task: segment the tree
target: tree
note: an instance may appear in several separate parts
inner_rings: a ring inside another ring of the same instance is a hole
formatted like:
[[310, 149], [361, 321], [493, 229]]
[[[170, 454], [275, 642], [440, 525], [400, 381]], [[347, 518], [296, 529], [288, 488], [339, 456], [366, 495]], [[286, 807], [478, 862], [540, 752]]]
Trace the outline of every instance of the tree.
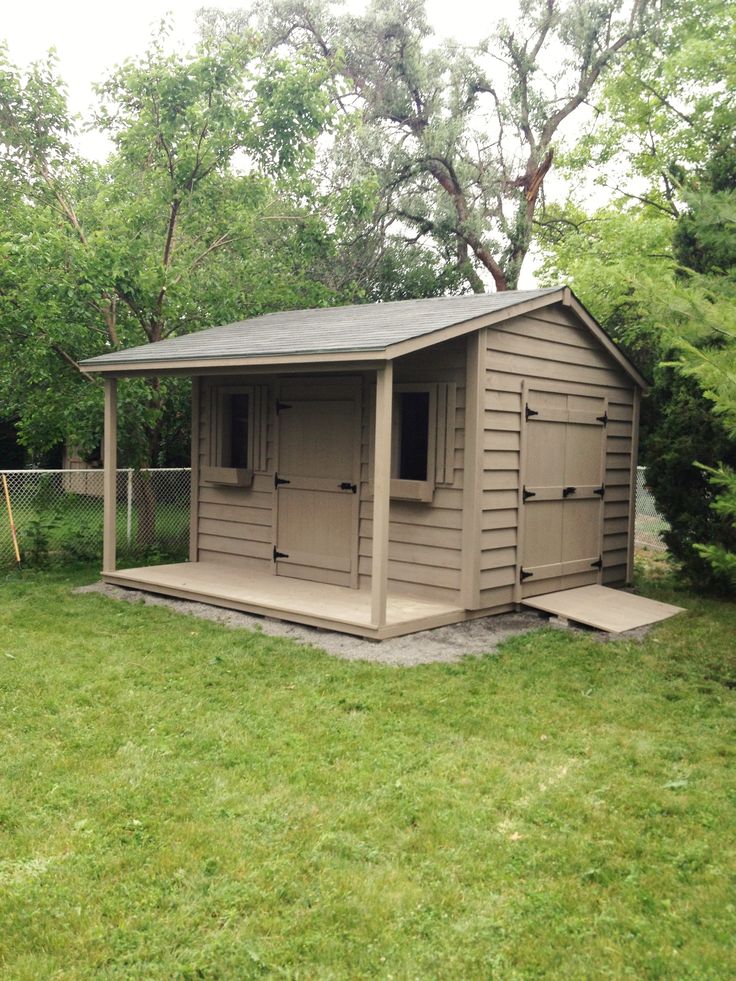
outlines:
[[[523, 0], [518, 25], [503, 24], [472, 51], [453, 43], [434, 46], [423, 0], [375, 0], [364, 15], [337, 14], [330, 0], [271, 0], [261, 8], [258, 24], [271, 48], [318, 56], [326, 64], [334, 83], [334, 99], [348, 123], [337, 132], [333, 181], [377, 177], [380, 194], [377, 209], [396, 235], [427, 243], [451, 257], [452, 265], [471, 288], [482, 293], [490, 280], [498, 291], [515, 287], [532, 241], [534, 216], [564, 122], [588, 100], [597, 83], [625, 47], [646, 28], [651, 0], [633, 0], [623, 14], [619, 0], [585, 0], [564, 6], [557, 0]], [[226, 32], [249, 21], [248, 15], [227, 19], [210, 10], [204, 20], [206, 32]]]
[[622, 200], [589, 216], [575, 202], [542, 216], [544, 238], [550, 251], [543, 274], [548, 278], [567, 273], [581, 297], [652, 375], [653, 387], [645, 404], [642, 449], [657, 504], [671, 525], [665, 541], [694, 586], [722, 591], [736, 587], [736, 497], [733, 470], [736, 465], [736, 324], [733, 314], [736, 283], [736, 156], [733, 151], [735, 77], [729, 40], [734, 28], [734, 10], [724, 5], [675, 2], [670, 9], [678, 15], [656, 34], [633, 44], [603, 91], [604, 118], [568, 161], [571, 166], [593, 163], [608, 175], [618, 166], [623, 172]]
[[[298, 176], [312, 162], [313, 144], [325, 121], [326, 98], [321, 77], [305, 60], [260, 59], [253, 39], [243, 36], [202, 44], [193, 56], [166, 52], [165, 30], [141, 60], [125, 62], [99, 89], [100, 105], [94, 123], [113, 138], [116, 150], [101, 166], [81, 159], [73, 147], [74, 128], [53, 58], [33, 66], [26, 78], [3, 55], [0, 65], [0, 151], [2, 155], [2, 247], [5, 261], [0, 276], [0, 399], [8, 416], [18, 417], [21, 440], [38, 452], [65, 438], [86, 449], [99, 444], [100, 388], [78, 365], [85, 356], [133, 344], [148, 343], [269, 309], [331, 302], [331, 290], [312, 276], [311, 258], [329, 238], [322, 220], [310, 214]], [[168, 443], [184, 431], [186, 386], [175, 380], [154, 378], [124, 385], [121, 402], [121, 450], [127, 462], [141, 468], [157, 464]], [[154, 516], [151, 499], [138, 528], [144, 537]], [[139, 499], [150, 498], [150, 490], [140, 481]]]
[[[88, 445], [96, 437], [85, 409], [91, 399], [96, 408], [100, 394], [79, 369], [80, 358], [125, 345], [147, 343], [277, 306], [325, 302], [331, 291], [308, 277], [310, 249], [326, 234], [322, 223], [305, 211], [303, 194], [283, 180], [306, 166], [326, 115], [320, 76], [302, 61], [289, 64], [273, 57], [263, 68], [251, 40], [240, 38], [200, 48], [193, 56], [166, 53], [162, 35], [140, 62], [127, 62], [100, 88], [101, 104], [94, 123], [114, 138], [116, 150], [104, 165], [81, 160], [72, 147], [74, 129], [52, 58], [33, 67], [25, 80], [4, 56], [0, 68], [0, 131], [2, 135], [3, 229], [4, 268], [0, 301], [0, 341], [7, 364], [0, 380], [4, 399], [18, 407], [22, 438], [39, 446], [68, 433]], [[164, 404], [173, 388], [168, 382], [152, 379], [131, 393], [123, 408], [123, 444], [129, 461], [138, 464], [155, 463], [160, 449]]]

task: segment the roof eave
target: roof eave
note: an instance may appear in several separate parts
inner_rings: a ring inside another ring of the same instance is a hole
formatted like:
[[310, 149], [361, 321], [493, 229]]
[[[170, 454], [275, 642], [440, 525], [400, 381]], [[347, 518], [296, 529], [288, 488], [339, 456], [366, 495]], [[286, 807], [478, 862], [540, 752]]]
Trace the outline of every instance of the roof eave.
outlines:
[[81, 362], [82, 366], [86, 372], [103, 376], [129, 377], [153, 375], [183, 375], [231, 372], [236, 373], [245, 369], [255, 372], [283, 368], [298, 371], [301, 366], [314, 370], [328, 370], [333, 367], [345, 368], [352, 365], [368, 366], [385, 362], [388, 358], [385, 349], [359, 352], [335, 352], [288, 355], [266, 355], [257, 357], [205, 358], [186, 358], [153, 360], [137, 363], [124, 360], [101, 363]]

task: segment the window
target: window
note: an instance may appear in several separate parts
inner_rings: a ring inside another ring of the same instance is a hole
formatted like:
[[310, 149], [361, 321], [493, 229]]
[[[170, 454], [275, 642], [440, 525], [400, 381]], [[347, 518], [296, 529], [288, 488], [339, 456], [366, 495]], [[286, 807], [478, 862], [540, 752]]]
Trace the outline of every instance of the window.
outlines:
[[396, 393], [394, 400], [394, 411], [396, 418], [394, 432], [392, 477], [400, 480], [423, 481], [428, 480], [428, 463], [430, 412], [430, 391], [405, 391]]
[[[452, 382], [400, 383], [394, 385], [391, 444], [391, 476], [390, 497], [394, 499], [431, 503], [437, 486], [452, 486], [455, 481], [456, 423], [456, 384]], [[369, 471], [373, 468], [372, 451], [375, 435], [373, 429], [370, 439]]]
[[209, 398], [203, 403], [208, 410], [208, 440], [207, 465], [202, 468], [203, 480], [212, 483], [246, 486], [252, 485], [254, 471], [265, 471], [266, 465], [268, 410], [268, 395], [267, 386], [253, 385], [248, 386], [213, 384], [209, 386]]
[[249, 466], [249, 413], [250, 403], [249, 394], [242, 392], [223, 392], [220, 408], [219, 442], [216, 466], [245, 469]]
[[435, 485], [435, 450], [437, 435], [437, 384], [401, 383], [395, 386], [392, 416], [392, 445], [391, 494], [392, 498], [431, 502]]

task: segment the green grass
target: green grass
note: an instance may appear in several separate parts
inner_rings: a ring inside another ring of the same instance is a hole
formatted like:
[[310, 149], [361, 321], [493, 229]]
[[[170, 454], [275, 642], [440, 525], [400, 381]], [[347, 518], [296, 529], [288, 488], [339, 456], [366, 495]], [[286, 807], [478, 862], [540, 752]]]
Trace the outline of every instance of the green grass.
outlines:
[[736, 975], [734, 865], [736, 608], [679, 594], [666, 579], [648, 586], [649, 593], [688, 605], [689, 612], [653, 630], [645, 642], [598, 643], [592, 636], [547, 630], [514, 639], [498, 655], [406, 670], [337, 660], [316, 650], [150, 608], [71, 594], [71, 586], [92, 576], [83, 572], [8, 576], [0, 585], [0, 719], [0, 973], [3, 978], [465, 978], [564, 977], [729, 978]]
[[[41, 568], [66, 564], [70, 559], [85, 561], [102, 558], [103, 501], [99, 498], [67, 493], [50, 503], [33, 503], [16, 509], [14, 516], [23, 565]], [[133, 509], [131, 528], [131, 544], [127, 544], [127, 508], [124, 503], [118, 505], [116, 518], [118, 547], [121, 564], [127, 561], [138, 565], [143, 558], [151, 564], [159, 556], [168, 562], [186, 558], [189, 541], [189, 507], [160, 501], [156, 508], [156, 539], [146, 548], [137, 547], [137, 510]], [[15, 560], [9, 522], [0, 508], [0, 571], [13, 567]]]

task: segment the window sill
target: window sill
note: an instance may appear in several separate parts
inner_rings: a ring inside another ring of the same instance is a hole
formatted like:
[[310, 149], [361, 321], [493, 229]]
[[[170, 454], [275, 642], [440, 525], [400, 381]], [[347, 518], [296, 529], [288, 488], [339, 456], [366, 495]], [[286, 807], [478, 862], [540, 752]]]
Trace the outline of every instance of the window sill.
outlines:
[[390, 483], [390, 495], [391, 499], [396, 499], [416, 501], [427, 503], [431, 503], [434, 491], [434, 484], [428, 481], [420, 481], [400, 479], [393, 478]]
[[231, 486], [246, 487], [250, 487], [253, 482], [253, 470], [251, 469], [204, 466], [201, 472], [202, 480], [207, 483]]

